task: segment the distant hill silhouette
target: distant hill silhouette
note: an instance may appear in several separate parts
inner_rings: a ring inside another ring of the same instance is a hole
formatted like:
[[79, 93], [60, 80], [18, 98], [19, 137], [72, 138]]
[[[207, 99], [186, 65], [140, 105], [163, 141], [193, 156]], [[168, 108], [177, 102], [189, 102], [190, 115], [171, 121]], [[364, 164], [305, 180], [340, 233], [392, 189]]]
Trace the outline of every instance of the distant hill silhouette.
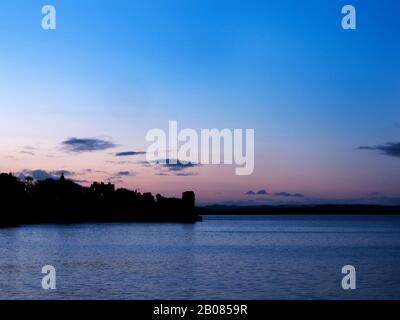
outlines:
[[196, 208], [196, 212], [200, 215], [400, 215], [400, 206], [396, 206], [359, 204], [321, 204], [319, 205], [269, 205], [247, 206], [214, 205]]
[[63, 173], [59, 180], [49, 179], [41, 181], [35, 181], [30, 177], [20, 180], [12, 174], [0, 173], [0, 226], [39, 223], [64, 223], [87, 222], [118, 222], [141, 221], [192, 222], [202, 220], [194, 211], [195, 203], [195, 194], [191, 191], [184, 192], [181, 199], [164, 197], [158, 194], [154, 197], [151, 193], [142, 193], [121, 188], [117, 190], [112, 183], [101, 183], [95, 182], [89, 187], [82, 186], [70, 180], [66, 180]]

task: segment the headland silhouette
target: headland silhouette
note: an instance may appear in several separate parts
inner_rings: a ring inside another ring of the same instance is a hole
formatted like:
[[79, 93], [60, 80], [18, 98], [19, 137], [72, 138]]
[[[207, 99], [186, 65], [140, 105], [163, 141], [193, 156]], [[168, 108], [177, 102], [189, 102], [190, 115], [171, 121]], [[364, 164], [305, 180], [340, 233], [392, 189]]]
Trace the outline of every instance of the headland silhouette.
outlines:
[[189, 223], [199, 221], [201, 217], [195, 212], [195, 194], [191, 191], [183, 192], [182, 198], [168, 198], [158, 194], [154, 197], [151, 193], [142, 193], [122, 188], [116, 189], [114, 184], [93, 182], [90, 187], [85, 187], [65, 178], [63, 173], [59, 179], [48, 179], [40, 181], [35, 181], [30, 177], [19, 179], [11, 173], [0, 173], [0, 205], [1, 209], [0, 226], [11, 226], [23, 224], [62, 223], [105, 222], [179, 222]]

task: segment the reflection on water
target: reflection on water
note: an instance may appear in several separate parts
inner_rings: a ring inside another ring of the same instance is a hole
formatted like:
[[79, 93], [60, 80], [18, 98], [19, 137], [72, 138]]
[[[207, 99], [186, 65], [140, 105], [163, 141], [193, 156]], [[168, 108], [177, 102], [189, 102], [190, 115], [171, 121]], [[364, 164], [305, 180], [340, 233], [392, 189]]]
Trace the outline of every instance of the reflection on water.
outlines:
[[[15, 228], [0, 229], [0, 299], [294, 299], [333, 298], [354, 299], [400, 299], [400, 217], [341, 217], [337, 216], [321, 217], [310, 216], [292, 217], [254, 217], [214, 216], [194, 225], [146, 223], [130, 224], [101, 224], [26, 226]], [[344, 291], [341, 287], [341, 267], [347, 264], [355, 265], [357, 272], [357, 291]], [[41, 289], [41, 267], [48, 264], [55, 266], [57, 271], [57, 290], [47, 291]]]

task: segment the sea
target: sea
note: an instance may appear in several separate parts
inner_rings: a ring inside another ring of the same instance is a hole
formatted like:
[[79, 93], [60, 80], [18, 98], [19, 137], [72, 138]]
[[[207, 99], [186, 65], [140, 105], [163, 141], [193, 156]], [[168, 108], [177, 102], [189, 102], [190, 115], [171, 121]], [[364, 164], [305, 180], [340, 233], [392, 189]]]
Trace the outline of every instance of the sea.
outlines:
[[[204, 221], [192, 224], [168, 223], [141, 223], [30, 225], [0, 229], [0, 299], [44, 299], [48, 300], [81, 299], [128, 299], [249, 299], [253, 300], [280, 299], [400, 299], [400, 216], [254, 216], [248, 215], [226, 216], [204, 216]], [[54, 289], [45, 288], [49, 281], [54, 281]], [[353, 288], [345, 287], [351, 277]], [[351, 266], [351, 275], [346, 270], [345, 266]]]

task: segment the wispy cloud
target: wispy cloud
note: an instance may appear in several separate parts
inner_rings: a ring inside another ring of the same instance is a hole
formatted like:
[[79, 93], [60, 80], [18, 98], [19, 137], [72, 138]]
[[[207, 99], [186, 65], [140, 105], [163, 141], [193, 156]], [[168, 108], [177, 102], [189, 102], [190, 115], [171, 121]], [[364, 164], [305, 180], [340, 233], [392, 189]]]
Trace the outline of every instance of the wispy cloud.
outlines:
[[135, 176], [135, 173], [131, 171], [120, 171], [118, 172], [117, 172], [108, 177], [108, 181], [115, 184], [124, 183], [123, 178], [131, 176]]
[[170, 173], [176, 176], [180, 176], [182, 177], [199, 175], [195, 172], [187, 172], [187, 169], [192, 169], [200, 165], [199, 164], [177, 160], [169, 159], [161, 159], [151, 162], [145, 161], [139, 162], [145, 167], [153, 167], [160, 172], [155, 174], [164, 176]]
[[361, 146], [357, 148], [360, 150], [377, 150], [382, 152], [380, 153], [387, 155], [396, 157], [400, 157], [400, 142], [390, 142], [382, 145], [372, 146]]
[[177, 176], [185, 177], [190, 176], [194, 176], [198, 175], [198, 173], [192, 172], [178, 172], [174, 174]]
[[19, 148], [22, 149], [18, 152], [21, 154], [29, 155], [34, 156], [35, 156], [35, 152], [37, 149], [36, 147], [30, 146], [23, 146]]
[[182, 161], [173, 159], [164, 159], [166, 160], [161, 160], [155, 161], [155, 164], [167, 169], [167, 170], [172, 171], [180, 171], [184, 170], [198, 166], [198, 164], [195, 164], [191, 162], [186, 163]]
[[23, 154], [34, 156], [35, 156], [35, 153], [33, 151], [29, 151], [23, 150], [18, 153]]
[[81, 153], [82, 152], [91, 152], [104, 150], [116, 147], [117, 145], [110, 141], [102, 139], [94, 138], [74, 138], [74, 137], [66, 140], [61, 143], [64, 149], [71, 152]]
[[35, 150], [38, 148], [31, 146], [22, 146], [21, 149], [30, 150]]
[[84, 184], [89, 185], [93, 182], [85, 179], [71, 179], [72, 181], [78, 184]]
[[112, 164], [120, 165], [125, 164], [134, 164], [137, 162], [131, 161], [116, 161], [109, 160], [105, 161], [105, 163]]

